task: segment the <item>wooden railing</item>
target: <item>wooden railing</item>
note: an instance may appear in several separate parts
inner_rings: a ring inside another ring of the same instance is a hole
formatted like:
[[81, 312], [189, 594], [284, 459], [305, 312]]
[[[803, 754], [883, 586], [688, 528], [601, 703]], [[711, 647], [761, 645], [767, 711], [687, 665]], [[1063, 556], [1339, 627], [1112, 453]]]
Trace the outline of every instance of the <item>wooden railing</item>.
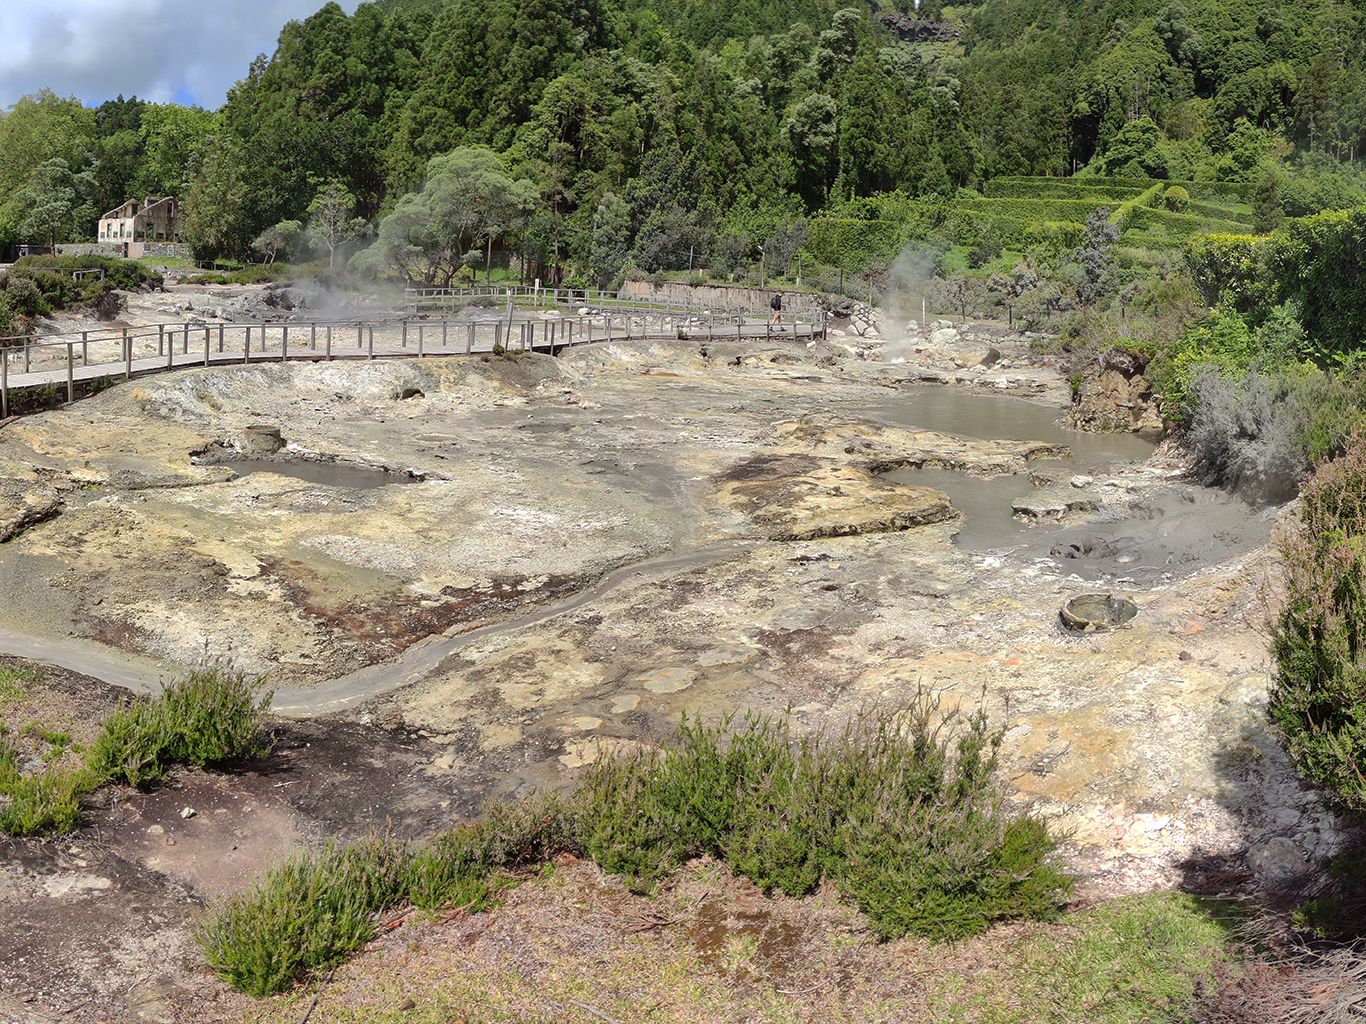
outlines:
[[[192, 366], [296, 360], [366, 359], [488, 353], [503, 350], [541, 350], [553, 353], [581, 344], [630, 339], [691, 337], [700, 340], [821, 337], [825, 323], [790, 321], [781, 329], [740, 313], [690, 311], [676, 303], [602, 308], [585, 316], [575, 312], [553, 317], [529, 315], [524, 310], [498, 311], [477, 319], [421, 315], [379, 319], [326, 320], [269, 324], [182, 322], [88, 330], [66, 334], [0, 337], [0, 417], [9, 417], [10, 388], [57, 387], [65, 382], [68, 401], [75, 401], [75, 384], [120, 375], [126, 378]], [[505, 288], [498, 298], [508, 299]]]

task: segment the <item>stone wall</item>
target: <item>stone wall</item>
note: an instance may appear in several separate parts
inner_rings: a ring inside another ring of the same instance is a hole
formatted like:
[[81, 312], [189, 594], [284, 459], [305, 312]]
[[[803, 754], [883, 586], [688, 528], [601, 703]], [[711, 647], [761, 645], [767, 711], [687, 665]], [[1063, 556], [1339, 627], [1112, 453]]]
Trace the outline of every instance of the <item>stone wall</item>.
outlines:
[[[657, 286], [648, 281], [625, 281], [620, 289], [622, 296], [660, 302], [670, 301], [681, 303], [688, 301], [718, 303], [742, 308], [765, 315], [769, 309], [769, 303], [777, 288], [760, 289], [737, 285], [715, 284], [692, 285], [682, 282], [667, 282]], [[810, 317], [814, 310], [817, 293], [805, 291], [796, 291], [784, 285], [784, 312]]]
[[[154, 242], [129, 242], [127, 246], [127, 257], [135, 259], [148, 258], [192, 260], [191, 246], [184, 243]], [[70, 256], [97, 255], [112, 257], [124, 257], [126, 247], [121, 243], [80, 243], [57, 245], [58, 254]]]
[[136, 243], [143, 248], [143, 258], [149, 258], [193, 260], [191, 245], [184, 243], [156, 242], [148, 242], [144, 243]]
[[118, 257], [122, 255], [121, 246], [108, 243], [82, 243], [78, 244], [59, 244], [57, 248], [58, 254], [64, 256], [77, 256], [96, 255], [112, 257]]

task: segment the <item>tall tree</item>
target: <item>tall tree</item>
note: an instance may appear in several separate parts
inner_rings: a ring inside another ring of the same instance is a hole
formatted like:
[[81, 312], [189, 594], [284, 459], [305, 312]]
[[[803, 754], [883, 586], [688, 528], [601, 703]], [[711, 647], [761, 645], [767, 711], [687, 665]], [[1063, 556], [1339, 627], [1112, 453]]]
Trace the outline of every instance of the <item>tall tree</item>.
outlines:
[[629, 209], [624, 201], [612, 192], [606, 192], [598, 205], [593, 224], [592, 248], [589, 261], [589, 267], [600, 288], [606, 288], [608, 284], [621, 270], [630, 247], [630, 224]]

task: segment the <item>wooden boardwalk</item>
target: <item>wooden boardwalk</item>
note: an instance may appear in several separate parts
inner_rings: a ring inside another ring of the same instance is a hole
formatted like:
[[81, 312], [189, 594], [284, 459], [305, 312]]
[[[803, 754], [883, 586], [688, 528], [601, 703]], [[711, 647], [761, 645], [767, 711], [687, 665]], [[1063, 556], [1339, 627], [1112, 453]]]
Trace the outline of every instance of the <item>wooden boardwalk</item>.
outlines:
[[791, 340], [823, 337], [823, 322], [798, 320], [774, 328], [761, 316], [665, 306], [626, 305], [584, 314], [528, 314], [525, 310], [470, 316], [411, 315], [397, 318], [248, 323], [175, 322], [0, 339], [0, 418], [9, 416], [10, 391], [65, 387], [67, 401], [75, 401], [76, 385], [114, 381], [184, 368], [267, 362], [407, 358], [485, 354], [505, 350], [556, 353], [580, 345], [652, 338], [699, 341]]

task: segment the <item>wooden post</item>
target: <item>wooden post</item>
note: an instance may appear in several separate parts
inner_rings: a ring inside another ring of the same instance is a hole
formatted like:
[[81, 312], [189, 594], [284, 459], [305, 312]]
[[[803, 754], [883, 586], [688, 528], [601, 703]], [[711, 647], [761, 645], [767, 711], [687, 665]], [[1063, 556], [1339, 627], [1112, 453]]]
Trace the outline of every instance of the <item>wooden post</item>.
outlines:
[[173, 358], [174, 356], [174, 332], [166, 339], [166, 363], [167, 369], [173, 368], [174, 364]]
[[0, 416], [7, 419], [9, 415], [8, 406], [8, 373], [9, 349], [7, 347], [0, 351]]
[[424, 349], [424, 325], [419, 324], [418, 343], [418, 357], [419, 359], [423, 357]]
[[126, 379], [131, 379], [132, 359], [132, 345], [128, 328], [124, 328], [122, 332], [123, 345], [125, 354], [126, 366]]
[[211, 335], [211, 329], [206, 325], [204, 339], [204, 365], [207, 366], [210, 364]]
[[448, 321], [443, 319], [442, 324], [442, 336], [441, 347], [444, 355], [448, 342]]
[[284, 326], [282, 329], [282, 348], [281, 361], [284, 362], [287, 360], [288, 350], [288, 326]]
[[158, 356], [163, 355], [164, 334], [165, 328], [163, 324], [158, 324], [158, 348], [157, 352]]
[[401, 343], [403, 348], [407, 348], [408, 324], [406, 317], [402, 322]]
[[316, 351], [317, 331], [317, 326], [316, 322], [311, 323], [310, 342], [310, 351]]
[[357, 350], [361, 349], [363, 345], [363, 327], [362, 323], [358, 322], [357, 327]]
[[472, 323], [468, 325], [465, 349], [465, 354], [467, 355], [471, 354], [474, 341], [475, 331], [475, 325]]
[[244, 355], [243, 362], [245, 363], [249, 362], [251, 333], [251, 327], [249, 324], [246, 328], [244, 346]]
[[68, 403], [74, 403], [74, 342], [67, 342], [68, 351], [67, 368], [67, 399]]
[[82, 331], [82, 366], [88, 365], [88, 331]]
[[327, 359], [330, 361], [332, 357], [332, 327], [330, 324], [326, 326], [326, 333], [325, 342], [326, 350], [325, 354]]
[[187, 323], [184, 328], [183, 345], [182, 354], [188, 354], [188, 343], [190, 331], [189, 325]]
[[24, 371], [26, 374], [30, 372], [30, 356], [31, 348], [29, 339], [26, 336], [24, 344]]
[[368, 358], [373, 361], [374, 357], [374, 328], [372, 324], [368, 331]]
[[502, 347], [502, 323], [500, 321], [494, 324], [494, 332], [495, 336], [494, 341], [494, 350], [498, 349]]
[[224, 352], [224, 336], [225, 330], [224, 326], [220, 324], [218, 328], [218, 352], [220, 353]]

